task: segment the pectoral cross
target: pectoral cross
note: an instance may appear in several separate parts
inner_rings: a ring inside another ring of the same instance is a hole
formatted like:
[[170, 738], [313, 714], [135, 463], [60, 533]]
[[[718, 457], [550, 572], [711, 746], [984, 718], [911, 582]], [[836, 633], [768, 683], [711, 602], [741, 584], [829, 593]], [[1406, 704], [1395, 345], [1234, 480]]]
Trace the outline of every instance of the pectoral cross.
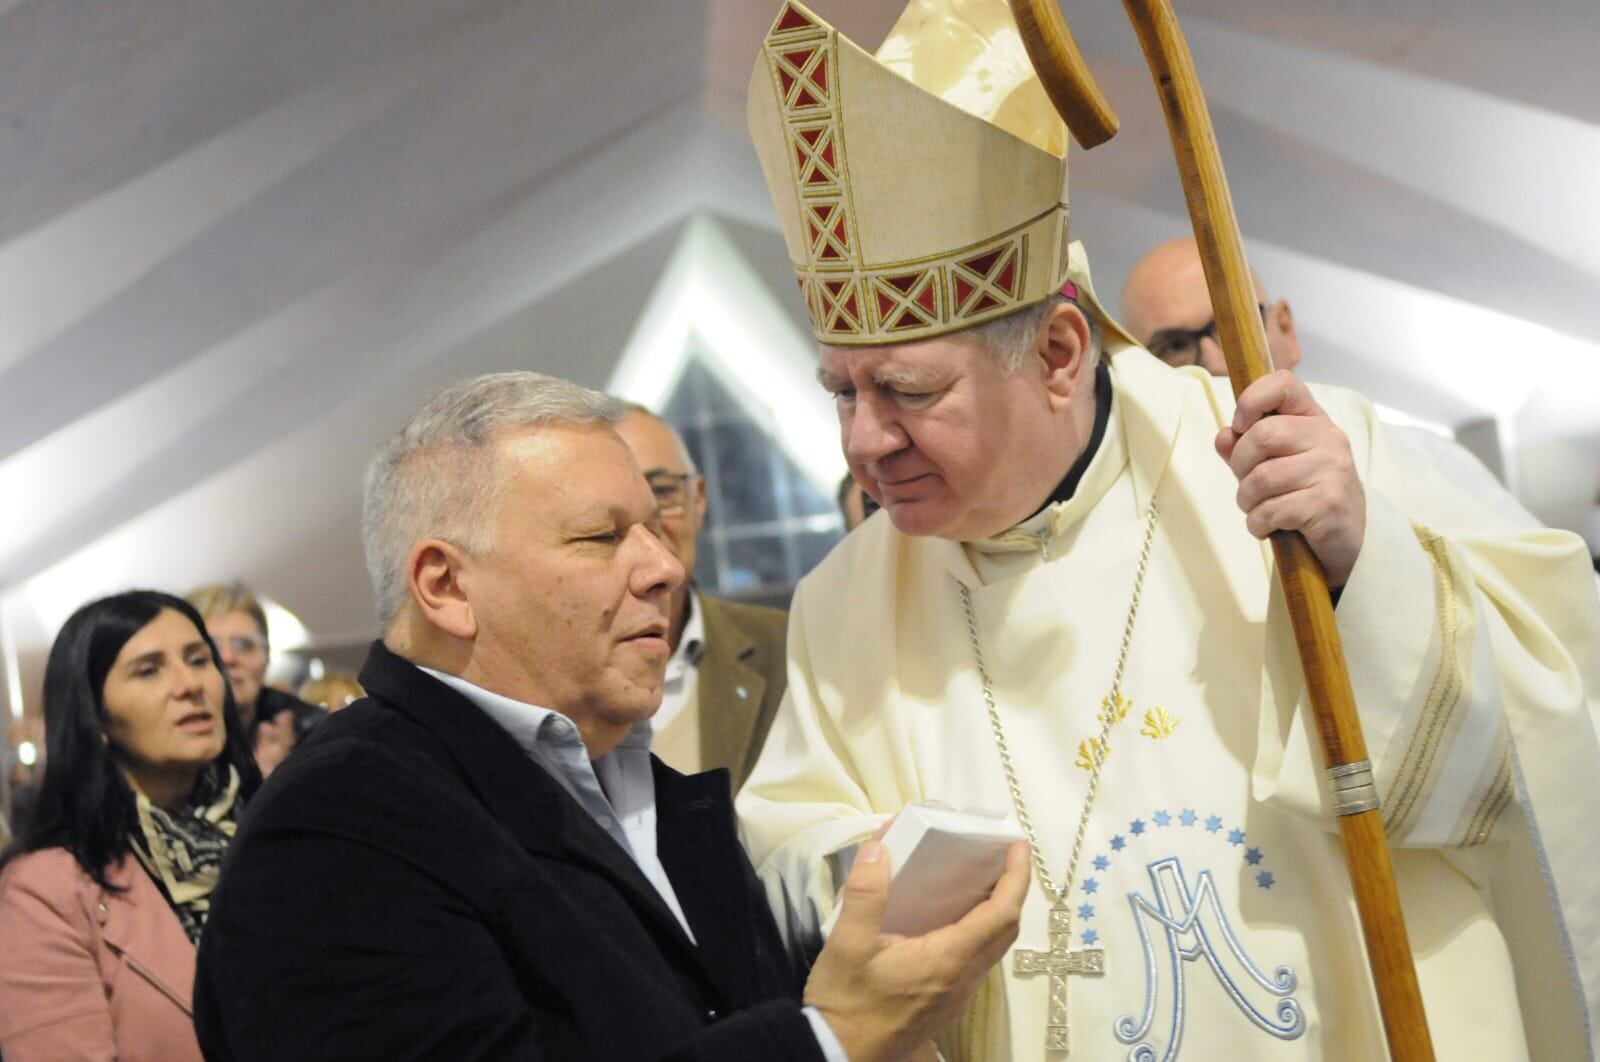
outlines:
[[1048, 1052], [1069, 1052], [1068, 976], [1072, 974], [1100, 976], [1105, 972], [1103, 949], [1093, 947], [1070, 952], [1070, 910], [1062, 899], [1058, 901], [1049, 912], [1049, 950], [1041, 952], [1018, 949], [1014, 954], [1014, 972], [1019, 976], [1049, 974], [1049, 1001], [1045, 1047]]

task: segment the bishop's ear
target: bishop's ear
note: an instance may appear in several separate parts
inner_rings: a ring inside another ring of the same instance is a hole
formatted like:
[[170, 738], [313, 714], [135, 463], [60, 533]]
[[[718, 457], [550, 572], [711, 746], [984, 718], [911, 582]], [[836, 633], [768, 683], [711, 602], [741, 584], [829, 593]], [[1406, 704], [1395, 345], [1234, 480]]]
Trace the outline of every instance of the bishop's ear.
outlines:
[[1090, 326], [1082, 310], [1071, 302], [1062, 302], [1052, 308], [1041, 331], [1038, 353], [1043, 363], [1046, 387], [1054, 404], [1067, 405], [1081, 389], [1092, 386], [1092, 343]]
[[462, 579], [463, 571], [468, 559], [462, 550], [453, 544], [437, 539], [424, 539], [414, 544], [407, 556], [408, 587], [413, 601], [424, 619], [444, 633], [460, 640], [471, 640], [477, 633], [476, 619]]

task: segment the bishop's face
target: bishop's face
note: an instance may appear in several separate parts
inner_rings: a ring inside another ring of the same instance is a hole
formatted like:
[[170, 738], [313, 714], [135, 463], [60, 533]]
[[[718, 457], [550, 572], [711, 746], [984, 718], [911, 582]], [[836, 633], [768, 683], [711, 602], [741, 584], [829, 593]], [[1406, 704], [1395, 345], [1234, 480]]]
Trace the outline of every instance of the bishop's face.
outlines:
[[1005, 375], [986, 346], [958, 333], [898, 345], [878, 347], [822, 347], [819, 381], [835, 398], [844, 454], [858, 483], [885, 508], [897, 529], [906, 534], [969, 541], [994, 535], [1029, 515], [1039, 502], [1039, 470], [1053, 468], [1061, 462], [1052, 423], [1054, 415], [1041, 367], [1028, 361], [1016, 373]]

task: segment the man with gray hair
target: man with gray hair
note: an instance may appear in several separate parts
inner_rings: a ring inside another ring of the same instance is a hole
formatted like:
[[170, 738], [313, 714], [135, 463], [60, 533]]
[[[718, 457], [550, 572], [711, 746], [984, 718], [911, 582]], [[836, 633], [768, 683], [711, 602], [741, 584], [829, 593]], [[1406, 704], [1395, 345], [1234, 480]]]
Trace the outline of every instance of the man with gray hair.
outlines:
[[199, 955], [194, 1014], [209, 1059], [424, 1058], [894, 1059], [909, 1056], [959, 1009], [1010, 942], [1027, 884], [1025, 846], [1017, 845], [994, 893], [957, 924], [923, 938], [891, 939], [880, 932], [889, 874], [880, 852], [868, 850], [851, 877], [840, 927], [802, 988], [736, 836], [725, 774], [679, 775], [650, 754], [650, 719], [660, 702], [668, 655], [669, 599], [685, 572], [663, 541], [658, 501], [614, 427], [624, 409], [608, 397], [534, 373], [507, 373], [474, 379], [440, 393], [374, 459], [368, 473], [362, 530], [384, 631], [359, 679], [370, 698], [329, 718], [259, 794], [232, 848]]

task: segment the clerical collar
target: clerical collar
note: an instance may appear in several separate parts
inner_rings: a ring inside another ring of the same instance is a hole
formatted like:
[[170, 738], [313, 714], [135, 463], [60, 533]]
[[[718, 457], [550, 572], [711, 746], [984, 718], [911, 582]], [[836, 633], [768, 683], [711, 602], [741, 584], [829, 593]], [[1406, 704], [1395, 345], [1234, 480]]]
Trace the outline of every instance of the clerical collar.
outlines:
[[1044, 544], [1070, 532], [1095, 507], [1127, 466], [1128, 458], [1121, 425], [1121, 408], [1114, 398], [1115, 384], [1111, 370], [1102, 363], [1096, 371], [1096, 412], [1093, 425], [1083, 451], [1039, 511], [995, 536], [962, 544], [970, 557], [1036, 552], [1048, 559], [1050, 548]]
[[1103, 441], [1110, 417], [1113, 398], [1113, 388], [1109, 370], [1103, 355], [1095, 370], [1095, 387], [1096, 409], [1095, 418], [1090, 437], [1082, 452], [1052, 493], [1028, 519], [1032, 519], [1051, 506], [1068, 501], [1072, 498]]

